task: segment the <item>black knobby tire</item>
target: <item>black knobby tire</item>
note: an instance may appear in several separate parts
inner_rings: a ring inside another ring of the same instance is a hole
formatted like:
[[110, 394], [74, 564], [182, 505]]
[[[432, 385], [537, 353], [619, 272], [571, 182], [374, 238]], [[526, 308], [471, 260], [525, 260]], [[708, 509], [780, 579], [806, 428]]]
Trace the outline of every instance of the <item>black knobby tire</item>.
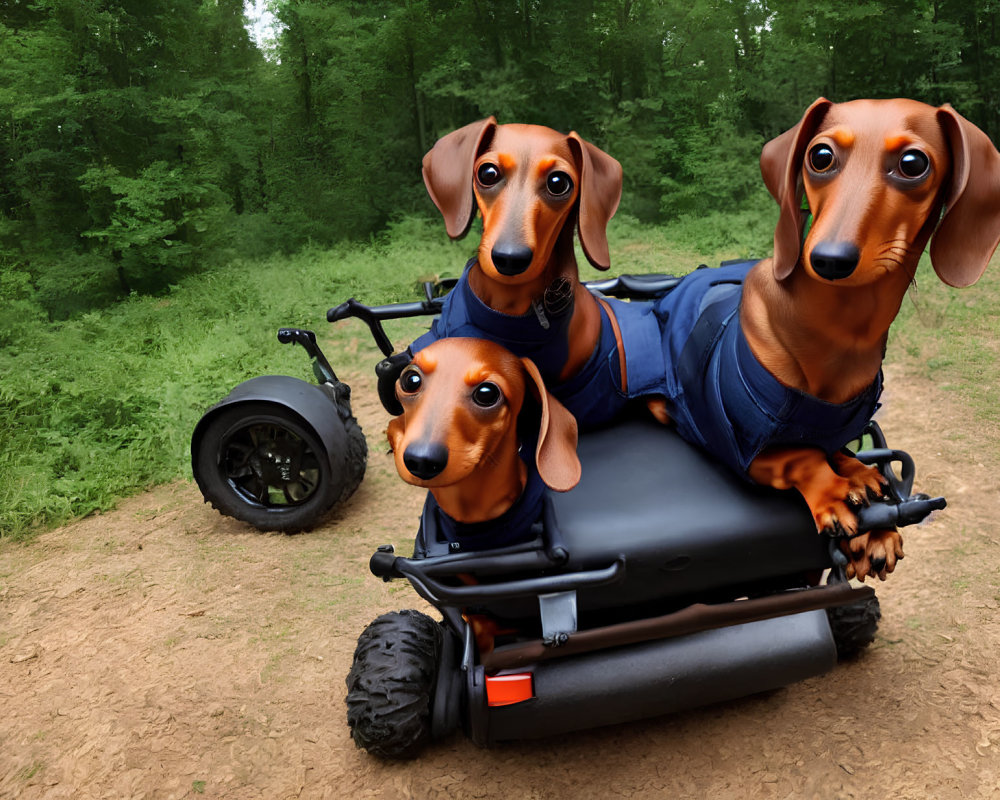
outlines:
[[828, 608], [827, 613], [839, 660], [849, 659], [858, 655], [873, 642], [881, 616], [880, 605], [877, 597], [873, 595], [864, 600], [846, 605]]
[[[294, 532], [312, 527], [340, 500], [349, 493], [342, 477], [332, 469], [330, 456], [317, 433], [294, 412], [278, 404], [263, 402], [246, 402], [224, 408], [211, 419], [200, 438], [194, 472], [206, 501], [219, 511], [263, 530]], [[365, 452], [361, 452], [360, 472], [363, 476]], [[359, 475], [350, 488], [352, 492], [360, 480]]]
[[347, 720], [356, 745], [374, 755], [390, 759], [413, 759], [430, 740], [433, 698], [442, 646], [442, 626], [426, 615], [411, 609], [382, 615], [372, 622], [359, 637], [353, 663], [347, 678]]
[[347, 448], [344, 466], [344, 478], [343, 489], [340, 496], [336, 502], [343, 502], [355, 492], [365, 475], [368, 450], [363, 430], [353, 415], [350, 404], [350, 387], [343, 383], [338, 383], [332, 388], [339, 415], [343, 423], [347, 438]]

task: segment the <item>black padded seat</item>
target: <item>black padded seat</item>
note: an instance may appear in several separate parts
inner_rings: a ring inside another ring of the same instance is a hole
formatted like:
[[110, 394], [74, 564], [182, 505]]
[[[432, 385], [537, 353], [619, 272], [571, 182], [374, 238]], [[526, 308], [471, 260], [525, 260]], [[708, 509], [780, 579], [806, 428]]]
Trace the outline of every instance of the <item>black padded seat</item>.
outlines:
[[601, 568], [624, 556], [626, 565], [624, 581], [580, 592], [580, 608], [606, 608], [695, 593], [702, 594], [721, 587], [742, 586], [812, 572], [829, 566], [828, 541], [816, 533], [810, 512], [797, 491], [780, 492], [749, 483], [681, 439], [672, 429], [647, 420], [633, 420], [581, 436], [578, 450], [583, 467], [581, 481], [571, 492], [552, 495], [557, 525], [570, 556], [567, 571]]

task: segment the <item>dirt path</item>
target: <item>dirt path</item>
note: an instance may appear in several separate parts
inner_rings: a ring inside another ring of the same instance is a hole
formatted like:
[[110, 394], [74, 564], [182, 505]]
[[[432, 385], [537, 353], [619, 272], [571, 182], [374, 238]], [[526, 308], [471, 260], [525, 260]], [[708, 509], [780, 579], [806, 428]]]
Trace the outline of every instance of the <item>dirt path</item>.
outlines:
[[375, 407], [357, 409], [373, 448], [369, 477], [347, 507], [319, 531], [294, 537], [255, 533], [205, 507], [192, 483], [167, 486], [126, 502], [117, 510], [46, 534], [27, 545], [0, 544], [0, 797], [47, 798], [564, 798], [1000, 798], [1000, 694], [996, 664], [1000, 643], [1000, 526], [996, 521], [1000, 459], [976, 457], [977, 426], [942, 393], [895, 370], [890, 373], [882, 421], [891, 442], [910, 450], [918, 462], [918, 489], [948, 496], [950, 507], [906, 537], [906, 559], [879, 591], [884, 617], [879, 637], [866, 656], [829, 674], [770, 694], [663, 718], [544, 741], [480, 750], [457, 735], [412, 764], [384, 764], [353, 748], [345, 723], [344, 681], [357, 635], [378, 612], [419, 605], [406, 584], [384, 584], [367, 573], [367, 559], [376, 545], [390, 541], [403, 548], [415, 529], [422, 494], [395, 479], [379, 433], [385, 418]]

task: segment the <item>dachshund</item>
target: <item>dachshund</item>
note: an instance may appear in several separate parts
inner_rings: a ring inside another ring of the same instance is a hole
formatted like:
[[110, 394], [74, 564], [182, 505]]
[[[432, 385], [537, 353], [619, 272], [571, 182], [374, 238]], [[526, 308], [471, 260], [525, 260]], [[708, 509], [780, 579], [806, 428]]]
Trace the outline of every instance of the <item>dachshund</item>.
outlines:
[[[556, 491], [568, 491], [580, 480], [581, 468], [576, 452], [577, 430], [576, 420], [546, 389], [540, 373], [530, 359], [519, 358], [494, 342], [469, 338], [445, 338], [419, 351], [397, 380], [397, 396], [404, 412], [390, 421], [387, 432], [398, 473], [408, 483], [428, 489], [463, 544], [484, 547], [508, 544], [525, 535], [540, 515], [543, 484]], [[529, 393], [538, 399], [538, 420], [526, 421]], [[510, 516], [516, 506], [525, 524], [518, 526]], [[477, 542], [463, 541], [460, 534], [474, 531]]]
[[[396, 392], [404, 412], [390, 421], [387, 432], [398, 473], [408, 483], [430, 489], [438, 534], [464, 550], [484, 550], [531, 540], [533, 524], [542, 517], [545, 485], [556, 491], [568, 491], [580, 481], [581, 467], [576, 453], [577, 427], [574, 417], [546, 390], [541, 375], [531, 360], [519, 358], [493, 341], [446, 337], [421, 350], [399, 376]], [[492, 652], [497, 636], [511, 631], [486, 614], [466, 614], [482, 654]], [[538, 416], [527, 420], [528, 392], [538, 397]], [[463, 580], [474, 583], [473, 576], [462, 576]]]
[[473, 337], [497, 341], [521, 357], [531, 358], [556, 397], [575, 415], [582, 428], [600, 424], [614, 418], [626, 402], [627, 368], [615, 311], [627, 305], [595, 296], [580, 282], [574, 251], [574, 230], [578, 230], [582, 250], [591, 264], [604, 271], [611, 265], [605, 228], [618, 207], [622, 188], [621, 164], [574, 132], [563, 134], [543, 126], [516, 124], [499, 125], [492, 116], [443, 136], [424, 157], [422, 171], [426, 188], [443, 217], [449, 237], [460, 238], [468, 232], [478, 207], [484, 223], [476, 255], [467, 266], [430, 330], [408, 348], [414, 354], [438, 337]]
[[[920, 255], [930, 241], [931, 260], [938, 277], [949, 286], [965, 287], [978, 281], [1000, 240], [1000, 155], [984, 133], [948, 106], [935, 107], [911, 100], [858, 100], [837, 105], [821, 97], [808, 108], [798, 124], [764, 146], [760, 165], [767, 189], [780, 206], [772, 257], [746, 269], [699, 270], [684, 279], [657, 311], [668, 316], [664, 356], [672, 364], [664, 408], [682, 433], [758, 483], [781, 489], [795, 488], [804, 496], [819, 531], [845, 536], [840, 547], [849, 558], [847, 577], [886, 577], [903, 555], [902, 540], [897, 530], [877, 530], [857, 536], [856, 508], [883, 493], [882, 475], [840, 449], [857, 436], [877, 407], [888, 330], [914, 277]], [[802, 206], [803, 194], [812, 218], [809, 228]]]

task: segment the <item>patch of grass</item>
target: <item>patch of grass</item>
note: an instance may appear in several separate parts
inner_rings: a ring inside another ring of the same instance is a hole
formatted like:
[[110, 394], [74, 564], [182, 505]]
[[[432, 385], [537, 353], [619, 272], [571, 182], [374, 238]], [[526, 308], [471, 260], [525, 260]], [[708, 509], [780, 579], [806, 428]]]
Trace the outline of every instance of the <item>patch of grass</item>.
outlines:
[[286, 659], [296, 655], [297, 651], [293, 648], [286, 648], [280, 652], [274, 651], [270, 652], [267, 661], [261, 669], [258, 676], [261, 684], [266, 684], [272, 682], [279, 683], [287, 681], [290, 677], [297, 676], [298, 672], [294, 670], [291, 671], [281, 668]]
[[23, 768], [18, 774], [18, 776], [23, 782], [27, 782], [40, 772], [44, 768], [44, 764], [39, 761], [35, 761], [30, 765]]
[[898, 316], [891, 330], [887, 359], [900, 361], [909, 369], [953, 393], [984, 426], [982, 432], [985, 438], [995, 442], [1000, 436], [1000, 406], [997, 402], [996, 387], [1000, 382], [1000, 327], [997, 323], [996, 309], [1000, 306], [1000, 257], [995, 257], [980, 281], [972, 287], [957, 289], [946, 286], [937, 279], [926, 254], [918, 269], [915, 283], [904, 300]]

